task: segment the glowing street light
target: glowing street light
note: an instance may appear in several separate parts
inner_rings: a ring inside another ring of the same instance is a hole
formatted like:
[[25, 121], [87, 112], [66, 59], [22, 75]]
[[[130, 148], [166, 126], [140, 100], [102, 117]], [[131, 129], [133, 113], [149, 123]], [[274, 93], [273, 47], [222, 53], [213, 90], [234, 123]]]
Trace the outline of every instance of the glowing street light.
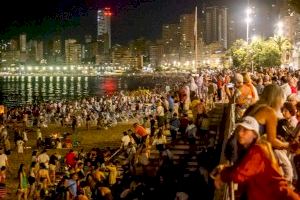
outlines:
[[251, 38], [252, 43], [253, 41], [257, 41], [259, 38], [259, 36], [257, 35], [253, 35]]
[[274, 33], [278, 36], [283, 36], [283, 27], [284, 25], [282, 21], [279, 21], [276, 25], [276, 33]]

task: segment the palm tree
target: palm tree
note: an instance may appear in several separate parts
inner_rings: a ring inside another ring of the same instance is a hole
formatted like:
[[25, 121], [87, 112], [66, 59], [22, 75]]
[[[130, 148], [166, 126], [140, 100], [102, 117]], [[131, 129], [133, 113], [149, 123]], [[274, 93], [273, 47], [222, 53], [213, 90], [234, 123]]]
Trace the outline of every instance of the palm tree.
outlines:
[[288, 51], [292, 50], [292, 45], [290, 41], [286, 38], [281, 36], [276, 36], [270, 39], [277, 45], [277, 46], [280, 52], [283, 53], [284, 51]]
[[272, 40], [270, 41], [274, 42], [278, 49], [281, 55], [281, 60], [283, 64], [284, 62], [285, 61], [289, 60], [289, 58], [288, 58], [292, 49], [292, 45], [290, 41], [286, 38], [281, 36], [276, 36], [270, 39]]

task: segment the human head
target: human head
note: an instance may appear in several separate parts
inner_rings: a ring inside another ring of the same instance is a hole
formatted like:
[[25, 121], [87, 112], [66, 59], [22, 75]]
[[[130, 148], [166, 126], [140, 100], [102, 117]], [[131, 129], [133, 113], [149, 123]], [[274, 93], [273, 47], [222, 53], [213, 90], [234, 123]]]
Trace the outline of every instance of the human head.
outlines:
[[47, 150], [45, 148], [41, 153], [41, 154], [46, 153], [47, 153]]
[[235, 73], [235, 80], [234, 78], [235, 84], [237, 88], [242, 86], [243, 84], [243, 80], [244, 82], [243, 77], [241, 74], [237, 73], [236, 75]]
[[249, 83], [253, 83], [252, 82], [251, 78], [248, 72], [244, 72], [243, 75], [243, 82], [247, 84]]
[[2, 166], [0, 170], [2, 171], [0, 172], [4, 172], [6, 170], [6, 166]]
[[138, 125], [138, 123], [134, 123], [133, 126], [135, 129]]
[[296, 106], [296, 105], [299, 101], [299, 99], [297, 95], [298, 94], [292, 94], [287, 97], [287, 101], [291, 103], [295, 106]]
[[244, 117], [240, 123], [236, 124], [236, 131], [238, 138], [238, 142], [243, 146], [246, 148], [247, 148], [256, 141], [259, 136], [259, 125], [255, 118], [250, 116], [246, 116], [245, 119]]
[[45, 163], [40, 163], [40, 169], [46, 169], [46, 167]]
[[72, 173], [71, 175], [70, 173], [70, 178], [76, 181], [78, 178], [78, 177], [77, 173]]
[[32, 153], [32, 156], [36, 156], [38, 152], [36, 151], [38, 150], [34, 150]]
[[296, 108], [292, 103], [288, 102], [284, 103], [284, 104], [282, 108], [282, 113], [285, 119], [289, 119], [293, 116], [295, 116], [296, 112]]
[[272, 79], [272, 83], [275, 84], [277, 83], [278, 79], [278, 77], [277, 76], [273, 76]]
[[25, 171], [25, 166], [22, 162], [22, 164], [20, 164], [18, 172], [18, 174], [23, 173], [24, 169]]
[[279, 110], [282, 106], [284, 102], [284, 93], [281, 87], [276, 84], [272, 84], [265, 86], [265, 87], [262, 93], [258, 102], [258, 104], [265, 104], [271, 107], [275, 110]]
[[35, 168], [36, 164], [36, 162], [32, 162], [30, 166], [31, 168]]

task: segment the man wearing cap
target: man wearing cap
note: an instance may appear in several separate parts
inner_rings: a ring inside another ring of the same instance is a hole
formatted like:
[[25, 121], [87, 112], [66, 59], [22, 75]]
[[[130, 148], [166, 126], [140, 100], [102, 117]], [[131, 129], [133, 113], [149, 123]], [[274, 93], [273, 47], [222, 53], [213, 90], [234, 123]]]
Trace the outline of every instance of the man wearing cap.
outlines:
[[281, 200], [283, 199], [300, 200], [300, 196], [289, 187], [287, 182], [281, 174], [279, 167], [272, 150], [271, 145], [267, 142], [259, 139], [259, 123], [252, 117], [248, 116], [243, 118], [241, 123], [238, 123], [236, 127], [236, 134], [238, 143], [245, 149], [245, 153], [234, 166], [229, 167], [219, 166], [219, 172], [215, 177], [215, 187], [220, 188], [223, 182], [228, 183], [232, 181], [245, 186], [245, 191], [249, 200]]

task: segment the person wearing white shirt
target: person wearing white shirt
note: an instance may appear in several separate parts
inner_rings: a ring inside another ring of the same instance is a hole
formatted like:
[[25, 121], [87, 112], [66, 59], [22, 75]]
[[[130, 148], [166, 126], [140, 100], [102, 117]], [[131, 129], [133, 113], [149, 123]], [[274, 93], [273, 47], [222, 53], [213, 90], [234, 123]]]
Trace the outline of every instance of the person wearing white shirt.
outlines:
[[282, 83], [281, 87], [284, 93], [285, 99], [285, 101], [287, 97], [292, 94], [291, 88], [289, 84], [288, 85], [288, 81], [287, 77], [283, 76], [281, 79], [281, 80], [283, 84]]
[[159, 129], [159, 132], [158, 132], [156, 137], [154, 139], [152, 145], [157, 147], [156, 148], [156, 149], [161, 152], [165, 149], [165, 145], [167, 142], [166, 137], [167, 136], [163, 135], [163, 129]]
[[158, 127], [162, 127], [164, 124], [164, 115], [165, 115], [163, 106], [162, 105], [161, 101], [160, 100], [157, 104], [156, 113], [158, 123]]
[[18, 140], [17, 143], [17, 152], [23, 154], [24, 152], [24, 146], [25, 142], [22, 140]]
[[48, 155], [46, 150], [41, 151], [43, 152], [38, 156], [38, 161], [39, 163], [43, 163], [47, 166], [45, 167], [48, 167], [48, 163], [50, 159]]
[[131, 142], [131, 141], [130, 137], [126, 131], [123, 132], [124, 135], [121, 140], [122, 141], [121, 148], [126, 149], [127, 149], [129, 142]]
[[4, 150], [2, 149], [0, 149], [0, 169], [3, 165], [4, 166], [8, 168], [8, 158], [6, 154], [4, 154]]
[[37, 137], [37, 139], [41, 138], [42, 140], [42, 133], [39, 127], [36, 131]]

